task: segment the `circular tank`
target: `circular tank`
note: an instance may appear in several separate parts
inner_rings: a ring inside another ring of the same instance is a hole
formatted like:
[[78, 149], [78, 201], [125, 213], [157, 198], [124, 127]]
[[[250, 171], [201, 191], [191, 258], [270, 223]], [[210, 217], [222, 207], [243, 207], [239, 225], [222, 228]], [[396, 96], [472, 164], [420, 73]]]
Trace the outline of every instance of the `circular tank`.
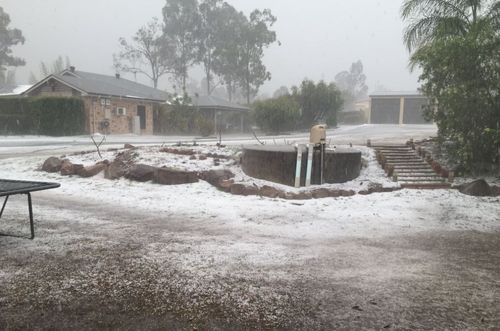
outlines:
[[[242, 164], [243, 171], [249, 176], [291, 186], [294, 187], [297, 157], [297, 152], [295, 147], [291, 145], [274, 145], [270, 146], [260, 145], [255, 146], [248, 146], [243, 149]], [[325, 153], [323, 178], [325, 183], [343, 183], [354, 179], [359, 176], [361, 167], [361, 152], [355, 149], [349, 148], [338, 148], [334, 149], [327, 149]], [[315, 149], [313, 155], [311, 182], [313, 184], [320, 184], [320, 174], [321, 154], [319, 149]], [[303, 147], [301, 167], [301, 187], [305, 184], [307, 161], [307, 150]]]

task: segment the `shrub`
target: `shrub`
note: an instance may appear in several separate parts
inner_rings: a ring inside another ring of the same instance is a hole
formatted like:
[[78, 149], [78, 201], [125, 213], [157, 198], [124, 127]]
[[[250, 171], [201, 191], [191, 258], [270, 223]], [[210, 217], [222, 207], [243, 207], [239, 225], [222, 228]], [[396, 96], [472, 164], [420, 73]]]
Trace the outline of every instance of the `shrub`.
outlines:
[[261, 101], [255, 103], [255, 116], [257, 125], [263, 130], [270, 133], [278, 133], [295, 129], [297, 122], [300, 117], [300, 105], [290, 96], [283, 96], [278, 98]]
[[500, 168], [500, 59], [497, 54], [500, 47], [500, 39], [493, 29], [485, 29], [471, 32], [464, 36], [458, 36], [436, 41], [416, 52], [412, 59], [413, 63], [423, 68], [420, 78], [422, 85], [422, 91], [431, 99], [431, 104], [426, 110], [426, 117], [435, 121], [438, 127], [440, 141], [455, 162], [468, 171], [482, 172]]
[[14, 97], [12, 98], [0, 98], [0, 131], [4, 134], [36, 134], [57, 136], [82, 134], [85, 130], [85, 118], [84, 105], [82, 100], [77, 98], [55, 97], [40, 97], [34, 98]]

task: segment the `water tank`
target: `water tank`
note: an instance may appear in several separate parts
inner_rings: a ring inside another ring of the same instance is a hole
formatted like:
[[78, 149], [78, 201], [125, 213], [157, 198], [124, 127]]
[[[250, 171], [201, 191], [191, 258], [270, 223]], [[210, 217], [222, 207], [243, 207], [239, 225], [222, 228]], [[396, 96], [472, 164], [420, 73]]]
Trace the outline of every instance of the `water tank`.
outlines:
[[315, 144], [325, 144], [326, 142], [326, 125], [322, 124], [320, 125], [316, 125], [311, 128], [310, 137], [310, 143]]

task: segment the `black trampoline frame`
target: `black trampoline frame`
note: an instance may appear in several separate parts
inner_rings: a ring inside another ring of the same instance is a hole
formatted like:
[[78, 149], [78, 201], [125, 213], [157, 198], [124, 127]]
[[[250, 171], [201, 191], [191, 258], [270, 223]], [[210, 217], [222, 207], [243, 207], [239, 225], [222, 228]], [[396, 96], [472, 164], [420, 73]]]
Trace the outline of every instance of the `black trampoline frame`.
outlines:
[[[60, 187], [59, 183], [31, 181], [12, 180], [6, 179], [0, 179], [0, 197], [5, 197], [2, 207], [0, 211], [0, 219], [2, 216], [8, 200], [11, 195], [27, 194], [29, 216], [31, 236], [27, 238], [34, 239], [35, 235], [34, 228], [33, 212], [31, 193], [32, 192], [44, 190]], [[15, 188], [7, 189], [2, 189], [2, 184], [10, 184]], [[0, 234], [6, 236], [12, 236], [14, 235]], [[16, 188], [15, 186], [19, 186]]]

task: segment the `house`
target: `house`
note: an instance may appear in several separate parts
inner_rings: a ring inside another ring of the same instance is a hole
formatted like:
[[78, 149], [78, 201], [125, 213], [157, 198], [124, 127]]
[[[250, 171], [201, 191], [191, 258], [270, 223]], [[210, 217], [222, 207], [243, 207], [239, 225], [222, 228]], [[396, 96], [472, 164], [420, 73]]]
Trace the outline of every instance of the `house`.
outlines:
[[425, 96], [418, 92], [378, 92], [370, 95], [370, 107], [368, 123], [377, 124], [425, 124], [430, 123], [424, 119], [423, 112], [425, 106], [429, 104], [429, 99]]
[[77, 97], [83, 100], [86, 118], [85, 128], [90, 133], [122, 134], [126, 133], [145, 134], [153, 134], [153, 105], [163, 103], [167, 100], [167, 93], [120, 77], [120, 75], [110, 76], [76, 70], [74, 66], [58, 74], [52, 74], [31, 87], [22, 94], [26, 96], [50, 96]]

